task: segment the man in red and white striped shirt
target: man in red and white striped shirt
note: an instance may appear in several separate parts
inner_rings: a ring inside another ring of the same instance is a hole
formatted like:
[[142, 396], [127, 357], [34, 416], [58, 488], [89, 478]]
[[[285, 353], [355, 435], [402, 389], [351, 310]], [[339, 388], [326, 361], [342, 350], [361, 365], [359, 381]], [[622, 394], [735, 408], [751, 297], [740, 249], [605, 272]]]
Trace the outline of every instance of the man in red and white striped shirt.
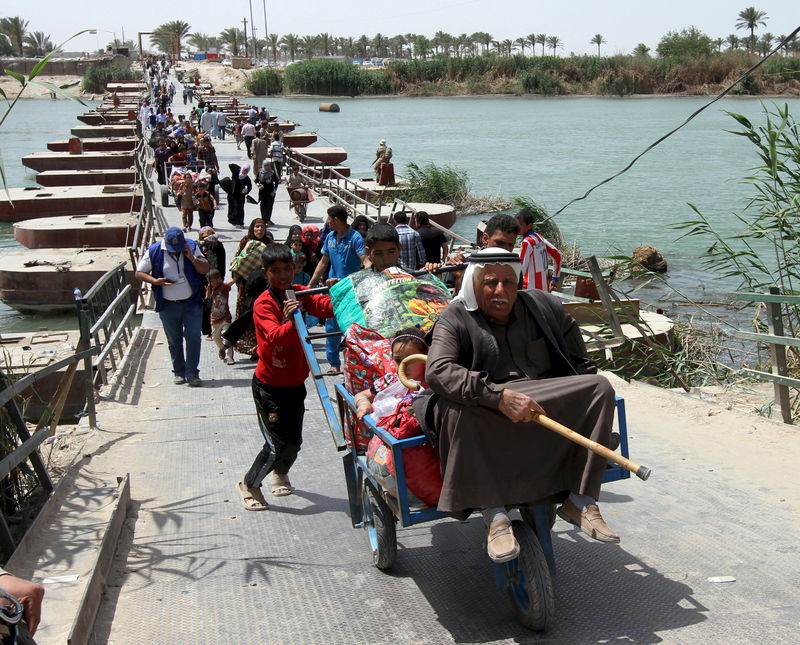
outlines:
[[[520, 255], [522, 264], [522, 289], [536, 289], [549, 291], [560, 283], [561, 254], [555, 246], [540, 234], [533, 230], [535, 218], [532, 212], [523, 209], [516, 216], [520, 229], [520, 234], [523, 236]], [[548, 279], [548, 269], [549, 259], [553, 260], [553, 267], [552, 278]]]

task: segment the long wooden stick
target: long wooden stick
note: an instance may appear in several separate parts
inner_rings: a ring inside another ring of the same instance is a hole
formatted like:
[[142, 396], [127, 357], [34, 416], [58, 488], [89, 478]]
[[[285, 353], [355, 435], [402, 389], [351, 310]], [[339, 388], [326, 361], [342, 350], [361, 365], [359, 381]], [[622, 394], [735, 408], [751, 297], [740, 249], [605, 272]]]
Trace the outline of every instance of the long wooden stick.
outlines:
[[651, 473], [649, 468], [632, 461], [602, 445], [578, 433], [550, 418], [540, 413], [535, 416], [534, 420], [541, 425], [550, 430], [557, 433], [608, 460], [613, 462], [631, 472], [643, 480], [647, 480]]
[[[633, 473], [642, 480], [647, 480], [652, 472], [649, 468], [632, 461], [602, 445], [580, 434], [542, 414], [538, 412], [533, 419], [544, 427], [566, 438]], [[406, 374], [407, 365], [420, 361], [427, 362], [427, 356], [422, 354], [414, 354], [405, 358], [398, 367], [398, 377], [402, 384], [410, 390], [415, 391], [419, 389], [419, 384], [409, 379]]]

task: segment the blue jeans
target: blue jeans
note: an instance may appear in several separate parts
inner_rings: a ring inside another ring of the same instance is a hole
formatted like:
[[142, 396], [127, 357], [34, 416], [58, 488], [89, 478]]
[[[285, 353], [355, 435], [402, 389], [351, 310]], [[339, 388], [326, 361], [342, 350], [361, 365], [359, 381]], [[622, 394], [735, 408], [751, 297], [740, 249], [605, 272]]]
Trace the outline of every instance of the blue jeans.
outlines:
[[[341, 336], [326, 338], [326, 359], [331, 366], [339, 369], [341, 365], [341, 362], [339, 354], [339, 346], [343, 337]], [[336, 332], [340, 331], [337, 322], [335, 318], [327, 318], [325, 321], [325, 329], [327, 333]]]
[[[163, 308], [159, 314], [167, 339], [174, 375], [189, 378], [196, 378], [199, 374], [198, 367], [200, 355], [201, 335], [202, 307], [199, 302], [192, 302], [186, 301], [178, 302], [165, 300]], [[184, 341], [186, 346], [184, 355]]]

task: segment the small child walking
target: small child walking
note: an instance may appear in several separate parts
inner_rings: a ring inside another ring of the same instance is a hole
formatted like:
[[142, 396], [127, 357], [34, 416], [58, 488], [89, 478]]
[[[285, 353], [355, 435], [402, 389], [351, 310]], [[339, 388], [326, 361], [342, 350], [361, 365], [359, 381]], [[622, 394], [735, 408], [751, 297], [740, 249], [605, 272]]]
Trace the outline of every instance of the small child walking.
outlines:
[[211, 268], [207, 275], [208, 284], [205, 297], [211, 301], [210, 319], [212, 330], [212, 337], [219, 350], [219, 359], [226, 360], [227, 365], [234, 365], [235, 361], [233, 357], [233, 347], [225, 347], [221, 336], [230, 326], [232, 318], [229, 306], [229, 299], [230, 285], [225, 283], [219, 270]]

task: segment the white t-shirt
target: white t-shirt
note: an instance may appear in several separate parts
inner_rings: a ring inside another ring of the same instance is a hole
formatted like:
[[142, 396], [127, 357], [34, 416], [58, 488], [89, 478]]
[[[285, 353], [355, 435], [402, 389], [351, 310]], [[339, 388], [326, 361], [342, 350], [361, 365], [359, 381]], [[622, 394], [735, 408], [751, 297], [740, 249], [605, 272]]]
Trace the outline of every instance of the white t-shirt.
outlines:
[[[163, 239], [161, 245], [164, 260], [163, 275], [167, 280], [175, 284], [163, 286], [163, 296], [165, 300], [176, 301], [185, 300], [192, 297], [192, 287], [185, 275], [184, 263], [186, 259], [182, 252], [176, 260], [167, 250]], [[152, 266], [149, 252], [146, 252], [140, 260], [137, 266], [137, 271], [150, 274], [152, 270]], [[194, 256], [200, 258], [204, 257], [199, 247], [195, 244]]]

